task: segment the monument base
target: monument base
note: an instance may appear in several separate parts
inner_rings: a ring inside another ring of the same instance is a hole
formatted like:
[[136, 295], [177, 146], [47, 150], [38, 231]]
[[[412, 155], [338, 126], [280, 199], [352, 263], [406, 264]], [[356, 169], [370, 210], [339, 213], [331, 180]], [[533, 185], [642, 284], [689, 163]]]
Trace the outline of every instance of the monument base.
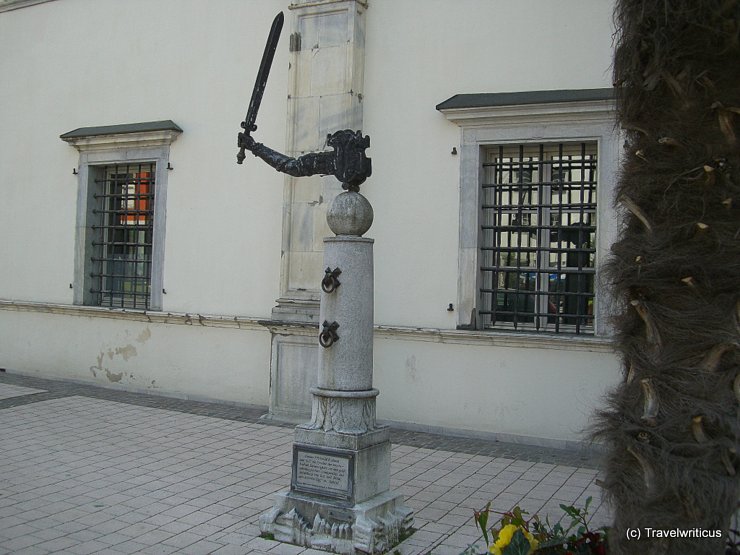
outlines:
[[[359, 183], [344, 184], [348, 191], [337, 196], [327, 211], [327, 223], [336, 236], [324, 238], [324, 274], [318, 320], [320, 324], [317, 383], [310, 390], [312, 397], [311, 420], [296, 427], [293, 446], [293, 460], [290, 490], [279, 494], [273, 509], [259, 517], [261, 531], [282, 542], [347, 555], [385, 553], [412, 532], [413, 511], [404, 504], [403, 496], [390, 491], [391, 446], [389, 429], [376, 423], [376, 401], [379, 391], [372, 387], [373, 361], [373, 239], [361, 237], [371, 226], [373, 216], [370, 204], [357, 190]], [[336, 162], [346, 168], [345, 157]]]
[[[293, 459], [290, 491], [278, 493], [274, 508], [260, 517], [260, 531], [271, 535], [278, 541], [344, 554], [365, 553], [369, 554], [386, 552], [409, 534], [413, 524], [413, 511], [405, 505], [403, 496], [390, 491], [390, 447], [389, 428], [375, 425], [363, 433], [344, 433], [315, 428], [316, 421], [296, 427], [293, 448]], [[377, 390], [355, 394], [374, 400]], [[356, 421], [335, 418], [331, 421], [337, 425]]]
[[260, 527], [262, 532], [272, 534], [275, 540], [312, 548], [348, 555], [360, 553], [381, 553], [386, 552], [412, 531], [413, 511], [403, 504], [403, 496], [389, 492], [381, 493], [366, 501], [350, 506], [334, 501], [288, 491], [277, 494], [276, 504], [271, 511], [260, 516]]

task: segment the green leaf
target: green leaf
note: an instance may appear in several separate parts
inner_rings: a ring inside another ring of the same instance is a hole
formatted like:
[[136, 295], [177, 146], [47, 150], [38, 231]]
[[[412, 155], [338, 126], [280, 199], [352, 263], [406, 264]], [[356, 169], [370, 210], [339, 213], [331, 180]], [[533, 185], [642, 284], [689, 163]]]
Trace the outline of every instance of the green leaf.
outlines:
[[586, 514], [592, 501], [592, 497], [590, 495], [586, 500], [585, 505], [583, 510], [583, 514]]
[[521, 529], [517, 529], [513, 535], [510, 543], [502, 551], [503, 555], [528, 555], [531, 548], [529, 542]]
[[490, 501], [483, 510], [479, 511], [474, 511], [474, 519], [476, 526], [481, 529], [484, 539], [487, 546], [489, 544], [489, 540], [487, 528], [487, 524], [489, 515], [490, 507]]
[[[545, 548], [554, 547], [562, 548], [564, 551], [567, 543], [563, 538], [552, 538], [539, 542], [537, 553], [541, 550], [545, 550]], [[556, 551], [556, 553], [561, 553], [561, 551]]]
[[567, 506], [563, 504], [560, 504], [560, 508], [564, 511], [571, 517], [576, 519], [580, 516], [580, 512], [579, 509], [578, 509], [573, 506]]
[[512, 517], [510, 523], [519, 526], [525, 527], [527, 524], [525, 516], [529, 514], [527, 511], [523, 511], [519, 506], [515, 506], [511, 513]]

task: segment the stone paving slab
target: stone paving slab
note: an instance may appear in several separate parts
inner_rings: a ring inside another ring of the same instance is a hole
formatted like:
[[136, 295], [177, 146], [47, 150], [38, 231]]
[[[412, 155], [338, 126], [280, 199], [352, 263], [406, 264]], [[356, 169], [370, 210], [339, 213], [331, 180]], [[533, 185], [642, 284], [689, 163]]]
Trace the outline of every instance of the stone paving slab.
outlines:
[[[43, 389], [47, 392], [29, 396], [21, 396], [9, 399], [0, 399], [0, 409], [50, 399], [76, 395], [110, 400], [123, 403], [159, 408], [244, 422], [264, 422], [276, 426], [293, 429], [296, 425], [261, 419], [267, 411], [267, 407], [260, 407], [200, 401], [157, 395], [155, 390], [150, 394], [137, 393], [117, 388], [105, 388], [81, 383], [46, 379], [12, 373], [0, 372], [0, 384], [10, 384], [25, 387]], [[406, 430], [391, 427], [391, 442], [396, 444], [496, 457], [591, 468], [599, 468], [600, 456], [596, 450], [585, 448], [567, 450], [467, 437]]]
[[5, 383], [0, 383], [0, 400], [45, 392], [45, 390], [19, 386]]
[[[275, 555], [312, 555], [323, 553], [259, 538], [258, 516], [272, 506], [274, 493], [289, 487], [293, 428], [245, 417], [240, 407], [244, 421], [199, 413], [204, 407], [194, 404], [195, 412], [155, 406], [170, 401], [156, 398], [135, 403], [114, 401], [98, 391], [96, 396], [73, 384], [64, 384], [61, 392], [52, 381], [47, 393], [0, 400], [0, 450], [3, 454], [3, 471], [0, 475], [0, 554], [95, 553], [269, 553]], [[609, 522], [608, 507], [602, 502], [596, 469], [568, 464], [568, 456], [555, 463], [478, 453], [475, 444], [467, 451], [394, 443], [392, 448], [391, 485], [405, 495], [416, 514], [416, 532], [397, 548], [401, 555], [459, 553], [479, 539], [471, 515], [491, 500], [493, 509], [508, 510], [515, 504], [551, 517], [560, 516], [559, 503], [583, 504], [588, 496], [593, 497], [594, 525]], [[20, 377], [0, 373], [0, 382], [20, 384]], [[21, 387], [43, 385], [26, 381]], [[18, 402], [36, 397], [36, 402]]]

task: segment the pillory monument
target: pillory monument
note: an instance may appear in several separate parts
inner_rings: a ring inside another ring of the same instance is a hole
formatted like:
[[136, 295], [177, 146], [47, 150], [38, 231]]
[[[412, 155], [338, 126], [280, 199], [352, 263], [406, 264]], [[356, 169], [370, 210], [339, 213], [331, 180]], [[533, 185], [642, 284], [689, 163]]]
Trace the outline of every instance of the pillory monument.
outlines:
[[410, 533], [413, 522], [412, 510], [404, 505], [403, 497], [390, 490], [390, 436], [388, 427], [377, 425], [375, 406], [379, 391], [373, 387], [373, 239], [363, 237], [373, 223], [373, 210], [368, 200], [360, 194], [359, 187], [371, 174], [371, 160], [364, 154], [371, 141], [359, 131], [341, 130], [328, 135], [327, 144], [332, 151], [313, 152], [293, 159], [255, 141], [251, 135], [257, 128], [255, 121], [283, 24], [282, 11], [275, 18], [268, 38], [247, 114], [238, 137], [238, 164], [243, 163], [246, 149], [277, 170], [292, 176], [333, 175], [342, 183], [343, 192], [336, 196], [327, 212], [327, 223], [335, 236], [324, 238], [324, 276], [316, 276], [321, 282], [318, 376], [317, 386], [310, 390], [313, 398], [311, 420], [295, 428], [290, 489], [277, 495], [275, 506], [260, 518], [261, 531], [280, 541], [344, 554], [385, 552]]

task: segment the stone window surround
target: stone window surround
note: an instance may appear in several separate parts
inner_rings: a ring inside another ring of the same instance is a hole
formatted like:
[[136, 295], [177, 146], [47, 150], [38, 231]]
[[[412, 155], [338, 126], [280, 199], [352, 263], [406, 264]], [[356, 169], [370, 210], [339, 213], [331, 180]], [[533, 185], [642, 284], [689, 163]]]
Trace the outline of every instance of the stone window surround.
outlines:
[[53, 1], [55, 0], [0, 0], [0, 13], [8, 11], [11, 11], [49, 2]]
[[[620, 136], [615, 123], [615, 101], [612, 89], [592, 89], [569, 91], [534, 91], [519, 93], [505, 93], [457, 95], [438, 105], [437, 109], [449, 120], [460, 127], [460, 190], [457, 321], [459, 330], [476, 330], [476, 308], [478, 296], [480, 227], [478, 219], [480, 187], [485, 150], [492, 145], [553, 142], [596, 141], [598, 150], [597, 231], [595, 297], [595, 337], [608, 338], [611, 334], [608, 309], [611, 300], [604, 284], [600, 282], [599, 268], [617, 234], [617, 217], [613, 205], [613, 194], [620, 153]], [[571, 339], [564, 336], [548, 333], [529, 332], [524, 334], [537, 340], [541, 337]], [[486, 334], [522, 334], [508, 330], [486, 330]]]
[[170, 146], [183, 130], [169, 119], [162, 121], [76, 129], [60, 136], [62, 140], [75, 147], [79, 152], [77, 208], [73, 294], [73, 304], [86, 305], [85, 289], [89, 284], [86, 274], [87, 266], [85, 252], [89, 212], [88, 197], [95, 171], [90, 171], [90, 167], [119, 163], [152, 162], [156, 163], [153, 234], [150, 307], [154, 310], [162, 310], [164, 251], [167, 185]]

